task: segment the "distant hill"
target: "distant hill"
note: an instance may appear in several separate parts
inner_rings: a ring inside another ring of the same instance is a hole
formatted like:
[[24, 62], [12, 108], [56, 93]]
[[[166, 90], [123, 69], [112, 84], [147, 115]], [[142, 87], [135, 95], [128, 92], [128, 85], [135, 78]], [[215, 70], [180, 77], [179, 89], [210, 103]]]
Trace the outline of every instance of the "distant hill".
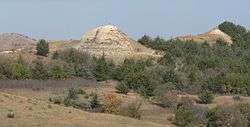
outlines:
[[0, 34], [0, 50], [1, 52], [4, 51], [18, 50], [29, 49], [35, 47], [36, 43], [36, 40], [34, 39], [32, 39], [27, 36], [21, 34], [15, 33], [2, 33], [4, 34]]
[[219, 29], [217, 28], [215, 28], [213, 29], [208, 32], [202, 34], [196, 35], [181, 36], [176, 38], [177, 39], [183, 40], [185, 41], [192, 40], [196, 42], [206, 42], [211, 45], [215, 44], [217, 40], [221, 39], [222, 40], [228, 45], [231, 45], [233, 42], [230, 36], [223, 32]]

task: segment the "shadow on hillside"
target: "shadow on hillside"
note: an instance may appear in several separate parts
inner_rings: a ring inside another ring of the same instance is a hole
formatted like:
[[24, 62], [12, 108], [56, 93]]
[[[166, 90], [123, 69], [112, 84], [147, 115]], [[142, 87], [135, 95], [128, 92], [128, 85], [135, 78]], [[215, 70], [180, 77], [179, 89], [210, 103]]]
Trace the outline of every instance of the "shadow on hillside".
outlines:
[[78, 78], [76, 79], [58, 80], [0, 80], [0, 89], [13, 89], [17, 88], [17, 89], [21, 88], [26, 89], [31, 89], [40, 90], [54, 88], [68, 88], [72, 87], [89, 86], [93, 86], [97, 84], [98, 83], [94, 80], [90, 80]]

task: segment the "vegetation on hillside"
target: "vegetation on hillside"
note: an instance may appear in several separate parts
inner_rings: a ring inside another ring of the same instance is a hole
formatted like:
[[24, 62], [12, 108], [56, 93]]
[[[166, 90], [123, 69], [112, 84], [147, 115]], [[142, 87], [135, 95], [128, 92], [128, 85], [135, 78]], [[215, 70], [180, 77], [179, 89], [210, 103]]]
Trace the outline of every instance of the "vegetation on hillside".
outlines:
[[[234, 42], [232, 46], [225, 45], [221, 40], [218, 40], [216, 45], [210, 47], [206, 42], [202, 43], [195, 43], [191, 41], [169, 40], [167, 41], [158, 37], [154, 39], [148, 36], [144, 36], [137, 41], [149, 47], [165, 51], [165, 56], [156, 63], [149, 59], [147, 60], [142, 60], [126, 59], [122, 65], [115, 65], [103, 56], [100, 58], [96, 58], [92, 57], [86, 53], [73, 49], [69, 49], [55, 52], [52, 56], [54, 62], [45, 62], [44, 60], [40, 59], [35, 60], [31, 65], [25, 64], [25, 60], [10, 60], [6, 58], [0, 58], [5, 60], [1, 60], [0, 67], [0, 77], [3, 79], [30, 79], [30, 78], [43, 80], [48, 79], [57, 79], [77, 77], [90, 78], [94, 78], [98, 81], [103, 81], [111, 79], [115, 79], [122, 82], [117, 88], [119, 92], [126, 94], [130, 89], [137, 92], [146, 98], [153, 97], [154, 95], [154, 91], [162, 85], [167, 87], [170, 89], [184, 92], [200, 94], [200, 91], [210, 91], [214, 93], [226, 94], [230, 93], [235, 94], [250, 94], [250, 77], [249, 79], [250, 72], [249, 57], [250, 51], [247, 45], [250, 43], [250, 36], [248, 36], [249, 32], [243, 27], [229, 22], [225, 22], [219, 25], [219, 28], [233, 38]], [[42, 40], [37, 44], [38, 54], [46, 56], [48, 52], [48, 45], [46, 41]]]
[[[250, 96], [250, 32], [242, 26], [228, 22], [224, 22], [218, 26], [220, 30], [226, 33], [232, 38], [233, 42], [231, 46], [227, 45], [221, 40], [217, 40], [216, 44], [211, 46], [206, 43], [196, 43], [192, 41], [182, 41], [177, 39], [173, 40], [165, 40], [159, 37], [153, 39], [146, 35], [137, 41], [150, 48], [166, 52], [164, 57], [157, 61], [149, 59], [126, 59], [121, 65], [116, 65], [111, 61], [107, 59], [103, 56], [99, 58], [92, 57], [88, 54], [74, 49], [69, 49], [55, 52], [52, 56], [53, 61], [47, 62], [41, 59], [38, 59], [27, 65], [21, 57], [17, 60], [11, 60], [7, 58], [0, 58], [0, 79], [39, 79], [39, 80], [72, 78], [76, 77], [96, 79], [98, 81], [106, 81], [112, 79], [119, 81], [116, 89], [118, 93], [125, 94], [132, 91], [137, 93], [147, 100], [157, 104], [165, 108], [173, 108], [175, 112], [174, 124], [181, 127], [190, 126], [200, 123], [212, 127], [220, 124], [233, 126], [238, 125], [246, 126], [250, 120], [248, 112], [245, 108], [249, 106], [246, 104], [228, 108], [231, 110], [224, 110], [224, 106], [212, 110], [204, 109], [193, 104], [186, 98], [181, 102], [177, 99], [179, 93], [184, 94], [193, 94], [198, 95], [199, 102], [203, 104], [208, 104], [213, 102], [214, 94], [224, 95], [229, 94]], [[120, 100], [115, 96], [111, 95], [107, 95], [105, 99], [104, 105], [101, 105], [97, 95], [93, 95], [87, 103], [82, 103], [78, 98], [79, 93], [74, 89], [70, 89], [66, 98], [62, 99], [51, 99], [55, 103], [78, 108], [86, 109], [86, 104], [88, 108], [93, 110], [100, 107], [104, 107], [103, 111], [110, 113], [117, 114], [121, 113], [131, 117], [139, 119], [141, 117], [139, 109], [141, 105], [136, 103], [128, 106], [125, 113], [119, 112]], [[37, 47], [39, 55], [47, 56], [48, 52], [48, 46], [45, 41], [40, 41]], [[229, 118], [223, 118], [223, 114], [229, 114], [234, 117]], [[229, 123], [224, 123], [226, 121]]]
[[226, 22], [228, 21], [224, 22], [218, 26], [220, 30], [221, 30], [227, 34], [232, 38], [234, 43], [233, 43], [235, 48], [238, 47], [239, 47], [244, 50], [246, 50], [250, 48], [250, 43], [249, 45], [250, 37], [250, 31], [248, 30], [243, 26], [239, 25], [235, 25], [234, 23], [230, 22]]
[[[140, 43], [144, 44], [149, 47], [156, 49], [165, 51], [165, 56], [160, 60], [160, 65], [167, 67], [169, 72], [162, 78], [166, 83], [170, 83], [177, 89], [188, 92], [191, 87], [193, 92], [204, 90], [212, 91], [213, 93], [228, 94], [226, 93], [241, 94], [247, 94], [249, 90], [249, 76], [250, 72], [249, 67], [249, 62], [250, 46], [249, 48], [250, 40], [249, 31], [242, 26], [238, 25], [229, 22], [225, 22], [219, 25], [219, 29], [231, 36], [234, 42], [232, 46], [225, 45], [221, 40], [217, 41], [216, 45], [210, 47], [206, 42], [202, 43], [196, 43], [191, 41], [171, 40], [165, 41], [162, 39], [154, 39], [157, 40], [162, 40], [160, 46], [158, 41], [152, 41], [155, 40], [147, 36], [143, 36], [142, 38], [138, 40]], [[155, 47], [157, 44], [157, 48]]]

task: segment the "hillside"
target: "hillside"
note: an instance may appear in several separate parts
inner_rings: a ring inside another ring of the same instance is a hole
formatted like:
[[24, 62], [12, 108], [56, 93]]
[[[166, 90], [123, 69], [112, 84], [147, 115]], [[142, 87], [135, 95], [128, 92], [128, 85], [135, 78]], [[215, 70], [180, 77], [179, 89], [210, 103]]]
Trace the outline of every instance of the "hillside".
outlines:
[[[13, 95], [0, 92], [0, 112], [1, 114], [0, 119], [1, 127], [14, 126], [23, 126], [27, 127], [40, 126], [52, 127], [71, 126], [97, 127], [109, 127], [113, 126], [118, 127], [136, 127], [140, 126], [147, 127], [164, 127], [161, 125], [144, 121], [141, 121], [125, 117], [118, 116], [106, 114], [96, 113], [90, 113], [79, 110], [73, 108], [63, 107], [58, 105], [50, 104], [46, 102], [27, 98]], [[8, 118], [7, 115], [10, 109], [15, 113], [15, 118]]]
[[[130, 38], [117, 27], [111, 25], [98, 27], [88, 32], [79, 40], [45, 41], [40, 41], [36, 48], [35, 43], [28, 43], [29, 38], [19, 34], [10, 34], [4, 35], [5, 40], [14, 40], [13, 43], [6, 42], [11, 48], [0, 51], [0, 127], [18, 126], [31, 127], [35, 126], [56, 127], [64, 126], [69, 127], [135, 127], [156, 127], [160, 126], [183, 127], [223, 126], [240, 127], [247, 127], [250, 122], [250, 63], [250, 31], [241, 26], [227, 22], [203, 34], [178, 37], [176, 39], [166, 40], [160, 37], [152, 38], [146, 35], [141, 38], [137, 42]], [[122, 61], [126, 58], [135, 58], [144, 58], [140, 60], [130, 59]], [[156, 58], [163, 57], [154, 61], [146, 58]], [[113, 59], [114, 64], [106, 59]], [[96, 58], [91, 56], [99, 57], [103, 55], [106, 57]], [[166, 54], [161, 56], [160, 52]], [[18, 44], [15, 42], [23, 42]]]
[[216, 41], [220, 39], [224, 41], [227, 45], [231, 45], [233, 43], [230, 36], [223, 32], [219, 29], [217, 28], [215, 28], [207, 32], [202, 34], [196, 35], [181, 36], [176, 38], [176, 39], [185, 40], [183, 41], [192, 40], [196, 42], [206, 42], [204, 41], [208, 42], [208, 44], [212, 45], [216, 43]]
[[158, 57], [154, 50], [147, 48], [130, 38], [118, 28], [116, 26], [108, 25], [106, 26], [101, 26], [93, 29], [89, 31], [81, 38], [81, 42], [76, 48], [83, 51], [88, 52], [96, 56], [100, 56], [104, 54], [107, 58], [115, 59], [117, 61], [121, 61], [129, 57]]
[[53, 41], [49, 41], [49, 43], [50, 51], [53, 52], [58, 50], [62, 50], [72, 48], [80, 44], [80, 40], [64, 40], [60, 41], [57, 40]]
[[3, 51], [14, 51], [12, 50], [16, 51], [25, 50], [23, 49], [28, 50], [26, 49], [30, 50], [35, 47], [36, 43], [36, 40], [34, 39], [32, 39], [24, 35], [16, 33], [2, 33], [4, 34], [0, 34], [0, 45], [1, 45], [0, 49], [1, 53]]

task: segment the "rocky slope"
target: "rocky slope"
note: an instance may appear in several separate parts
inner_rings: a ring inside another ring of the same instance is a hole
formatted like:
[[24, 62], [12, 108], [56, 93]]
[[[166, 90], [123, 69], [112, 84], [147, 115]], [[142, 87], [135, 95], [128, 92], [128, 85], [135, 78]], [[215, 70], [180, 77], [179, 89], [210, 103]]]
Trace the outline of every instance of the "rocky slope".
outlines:
[[147, 48], [130, 38], [118, 28], [116, 26], [108, 25], [106, 26], [101, 26], [89, 31], [81, 38], [81, 42], [76, 48], [83, 51], [88, 52], [93, 55], [98, 56], [104, 55], [108, 58], [115, 59], [116, 61], [120, 61], [126, 59], [124, 58], [133, 57], [155, 57], [157, 56], [154, 50], [150, 49]]
[[20, 50], [29, 49], [35, 47], [36, 43], [36, 40], [34, 39], [32, 39], [24, 35], [19, 34], [15, 33], [2, 33], [4, 34], [0, 34], [0, 52], [16, 51]]
[[231, 37], [217, 28], [215, 28], [211, 30], [210, 31], [203, 34], [195, 35], [184, 36], [178, 37], [176, 38], [178, 39], [187, 41], [188, 40], [192, 40], [198, 42], [206, 42], [204, 41], [208, 42], [208, 44], [212, 45], [216, 43], [216, 41], [220, 39], [224, 41], [227, 45], [230, 45], [234, 42], [231, 39]]

